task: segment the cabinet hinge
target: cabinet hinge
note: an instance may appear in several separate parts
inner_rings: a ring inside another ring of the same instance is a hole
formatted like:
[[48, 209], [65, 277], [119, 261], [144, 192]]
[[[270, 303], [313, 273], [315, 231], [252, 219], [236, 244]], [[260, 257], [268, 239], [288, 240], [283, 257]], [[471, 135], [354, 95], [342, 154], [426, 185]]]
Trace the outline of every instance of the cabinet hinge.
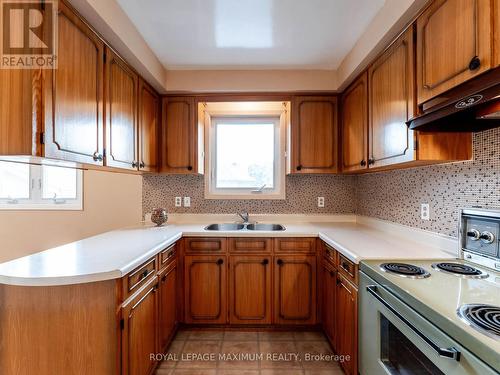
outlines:
[[124, 330], [125, 326], [124, 320], [123, 317], [120, 321], [120, 329], [123, 330]]
[[43, 144], [41, 145], [45, 144], [45, 134], [46, 133], [42, 132], [40, 134], [40, 144]]

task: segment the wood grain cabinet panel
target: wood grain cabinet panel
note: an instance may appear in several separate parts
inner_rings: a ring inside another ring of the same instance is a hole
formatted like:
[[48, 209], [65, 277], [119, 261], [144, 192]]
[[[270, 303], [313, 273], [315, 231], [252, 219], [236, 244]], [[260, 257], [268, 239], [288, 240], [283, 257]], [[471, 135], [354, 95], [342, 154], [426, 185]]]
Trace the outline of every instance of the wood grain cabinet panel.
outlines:
[[256, 253], [268, 253], [272, 251], [273, 245], [273, 238], [257, 238], [249, 237], [247, 238], [228, 238], [228, 247], [230, 253], [249, 253], [247, 254]]
[[345, 373], [349, 375], [358, 375], [357, 357], [358, 347], [358, 308], [357, 310], [358, 296], [357, 289], [342, 276], [337, 274], [336, 291], [336, 335], [337, 341], [336, 345], [337, 353], [350, 356], [350, 361], [345, 361], [340, 363]]
[[173, 173], [186, 174], [197, 173], [197, 130], [195, 114], [195, 100], [191, 97], [168, 97], [163, 99], [161, 142], [161, 172], [166, 173]]
[[320, 275], [321, 285], [321, 321], [324, 332], [332, 345], [335, 347], [336, 341], [336, 330], [337, 332], [336, 323], [336, 271], [330, 263], [326, 260], [322, 262]]
[[138, 170], [138, 162], [137, 139], [138, 135], [137, 116], [138, 92], [138, 75], [119, 57], [109, 49], [106, 49], [106, 87], [105, 91], [106, 105], [106, 155], [105, 160], [107, 166], [134, 170]]
[[272, 265], [272, 260], [270, 256], [230, 256], [230, 263], [229, 279], [230, 289], [230, 324], [271, 324], [271, 296], [272, 290], [271, 279], [272, 273], [271, 269]]
[[352, 172], [364, 170], [368, 167], [368, 97], [367, 74], [365, 71], [343, 94], [341, 102], [342, 112], [341, 129], [342, 145], [342, 172]]
[[158, 168], [158, 149], [157, 145], [159, 140], [160, 106], [160, 98], [156, 91], [141, 78], [139, 81], [139, 107], [138, 111], [139, 131], [139, 170], [146, 172], [155, 172]]
[[419, 17], [417, 21], [417, 81], [418, 103], [422, 104], [433, 97], [450, 89], [484, 72], [492, 67], [492, 41], [493, 33], [491, 0], [435, 0]]
[[314, 253], [316, 250], [316, 238], [300, 237], [295, 238], [274, 238], [274, 251], [278, 253], [284, 252], [299, 253]]
[[226, 238], [212, 237], [202, 238], [204, 237], [188, 237], [184, 239], [184, 251], [187, 253], [217, 253], [226, 252], [227, 244]]
[[166, 350], [175, 331], [177, 323], [177, 279], [178, 275], [177, 268], [177, 261], [173, 260], [170, 264], [159, 273], [159, 316], [158, 320], [159, 324], [159, 350], [162, 352]]
[[291, 173], [296, 173], [300, 174], [309, 173], [333, 173], [337, 172], [338, 166], [338, 150], [337, 146], [338, 138], [337, 111], [337, 101], [336, 97], [294, 97], [292, 104], [291, 145]]
[[185, 288], [185, 322], [205, 324], [210, 323], [223, 324], [227, 322], [227, 263], [226, 256], [203, 256], [185, 256], [184, 262]]
[[378, 167], [410, 161], [414, 159], [414, 132], [409, 130], [406, 123], [415, 113], [414, 80], [414, 61], [413, 28], [409, 28], [387, 51], [372, 64], [368, 71], [369, 103], [369, 167]]
[[94, 32], [71, 10], [64, 3], [60, 1], [58, 11], [58, 66], [56, 70], [43, 69], [45, 142], [44, 151], [46, 157], [82, 163], [103, 165], [103, 84], [104, 74], [103, 67], [104, 45]]
[[158, 282], [156, 277], [122, 309], [123, 328], [122, 335], [122, 374], [131, 375], [148, 375], [154, 370], [156, 363], [150, 360], [150, 353], [156, 353], [158, 349], [157, 322]]
[[316, 320], [316, 255], [280, 255], [275, 257], [274, 276], [275, 323], [280, 324], [315, 324]]

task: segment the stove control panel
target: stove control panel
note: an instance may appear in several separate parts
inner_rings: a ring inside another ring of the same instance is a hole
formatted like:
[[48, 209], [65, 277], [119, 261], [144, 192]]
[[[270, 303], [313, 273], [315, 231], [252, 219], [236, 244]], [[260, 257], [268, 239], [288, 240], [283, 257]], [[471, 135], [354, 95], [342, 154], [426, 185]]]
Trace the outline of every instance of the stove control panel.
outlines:
[[499, 240], [500, 230], [500, 211], [483, 210], [474, 209], [470, 210], [462, 210], [460, 221], [460, 234], [461, 251], [475, 253], [479, 255], [495, 259], [500, 259], [500, 244]]

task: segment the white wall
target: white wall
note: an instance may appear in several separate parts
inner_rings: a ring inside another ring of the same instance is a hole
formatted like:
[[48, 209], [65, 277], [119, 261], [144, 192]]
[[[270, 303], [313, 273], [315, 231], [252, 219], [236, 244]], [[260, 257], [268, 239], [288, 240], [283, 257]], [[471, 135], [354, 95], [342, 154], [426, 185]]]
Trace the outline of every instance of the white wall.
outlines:
[[0, 211], [0, 262], [16, 258], [107, 231], [139, 223], [142, 216], [142, 176], [98, 171], [84, 171], [84, 211]]

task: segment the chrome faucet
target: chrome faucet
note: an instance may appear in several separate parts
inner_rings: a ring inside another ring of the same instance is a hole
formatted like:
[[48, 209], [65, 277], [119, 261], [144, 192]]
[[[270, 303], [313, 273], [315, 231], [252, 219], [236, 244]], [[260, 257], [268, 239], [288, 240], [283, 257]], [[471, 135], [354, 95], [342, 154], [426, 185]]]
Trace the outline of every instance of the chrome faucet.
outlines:
[[250, 223], [249, 222], [249, 213], [245, 211], [241, 213], [237, 213], [238, 216], [242, 219], [244, 224]]

